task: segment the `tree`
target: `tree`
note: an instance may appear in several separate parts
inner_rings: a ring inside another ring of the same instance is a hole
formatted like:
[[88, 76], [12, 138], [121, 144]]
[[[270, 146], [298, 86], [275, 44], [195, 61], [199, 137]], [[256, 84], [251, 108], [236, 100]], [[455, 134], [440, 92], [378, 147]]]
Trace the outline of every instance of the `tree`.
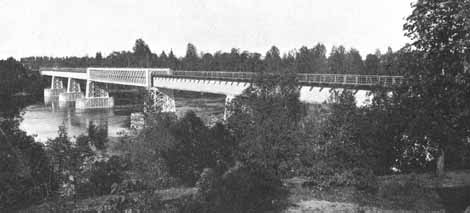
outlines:
[[91, 145], [94, 145], [97, 149], [102, 150], [104, 150], [106, 145], [108, 135], [107, 133], [107, 129], [101, 126], [97, 125], [92, 121], [89, 122], [88, 131], [88, 136], [90, 140]]
[[[43, 81], [38, 72], [32, 72], [28, 70], [20, 63], [13, 58], [9, 58], [6, 60], [0, 60], [0, 118], [6, 118], [8, 119], [18, 117], [22, 108], [42, 98], [42, 89], [46, 82]], [[26, 96], [18, 95], [25, 92]]]
[[96, 60], [95, 64], [98, 66], [101, 66], [103, 62], [102, 52], [101, 54], [101, 52], [97, 52], [95, 56], [95, 62]]
[[326, 47], [322, 44], [319, 43], [314, 47], [311, 50], [304, 46], [300, 48], [299, 52], [297, 52], [296, 57], [296, 68], [298, 72], [303, 73], [328, 73], [328, 64], [326, 56]]
[[311, 49], [314, 59], [313, 58], [314, 63], [314, 67], [312, 68], [316, 71], [313, 72], [320, 73], [326, 73], [328, 69], [328, 64], [326, 56], [326, 48], [324, 44], [318, 43], [316, 46]]
[[174, 69], [172, 70], [178, 69], [180, 65], [178, 60], [174, 54], [172, 50], [171, 50], [168, 56], [167, 64], [169, 68]]
[[112, 156], [106, 161], [99, 161], [94, 163], [92, 167], [90, 172], [89, 183], [91, 189], [94, 195], [99, 195], [110, 194], [112, 189], [112, 184], [119, 184], [123, 181], [126, 168], [126, 164], [120, 157], [116, 156]]
[[196, 47], [193, 44], [189, 43], [188, 42], [187, 47], [186, 54], [183, 60], [183, 69], [190, 70], [198, 70], [198, 66], [199, 58]]
[[152, 54], [148, 45], [141, 39], [137, 39], [133, 48], [133, 52], [136, 59], [136, 63], [135, 66], [140, 67], [149, 67]]
[[235, 98], [230, 107], [233, 114], [228, 120], [229, 129], [238, 143], [239, 147], [238, 159], [247, 165], [251, 165], [263, 168], [270, 172], [279, 176], [288, 175], [292, 161], [296, 153], [296, 147], [299, 141], [299, 121], [303, 112], [300, 102], [298, 98], [299, 92], [295, 82], [295, 76], [290, 73], [286, 72], [281, 75], [265, 75], [261, 74], [253, 86], [246, 90], [243, 95]]
[[214, 59], [212, 55], [209, 53], [205, 53], [202, 58], [201, 63], [201, 69], [206, 70], [212, 70], [214, 69], [213, 66]]
[[0, 210], [9, 211], [13, 208], [22, 207], [31, 203], [53, 196], [58, 186], [57, 180], [51, 168], [49, 159], [42, 143], [35, 142], [33, 137], [29, 136], [18, 128], [18, 123], [7, 120], [0, 122], [0, 201]]
[[232, 48], [230, 52], [230, 57], [229, 66], [231, 71], [235, 71], [237, 72], [241, 70], [241, 60], [239, 52], [239, 49], [233, 48]]
[[162, 52], [159, 57], [159, 61], [158, 66], [161, 67], [169, 67], [168, 62], [168, 57], [165, 52], [166, 51], [162, 51]]
[[386, 53], [381, 55], [380, 60], [381, 60], [380, 73], [382, 75], [394, 75], [396, 70], [397, 60], [396, 55], [390, 47], [389, 46]]
[[366, 57], [364, 64], [364, 68], [365, 74], [371, 75], [375, 75], [379, 74], [380, 66], [380, 61], [377, 55], [372, 54], [368, 54]]
[[59, 126], [58, 137], [51, 139], [46, 142], [46, 146], [48, 154], [51, 160], [51, 164], [54, 172], [57, 176], [55, 177], [60, 183], [69, 182], [69, 177], [76, 168], [74, 166], [78, 164], [73, 161], [73, 149], [71, 141], [68, 137], [67, 132], [64, 126]]
[[265, 58], [266, 70], [264, 71], [269, 72], [277, 73], [281, 71], [281, 60], [280, 53], [279, 49], [275, 46], [272, 46], [268, 52], [266, 54]]
[[[0, 210], [9, 211], [10, 208], [40, 200], [52, 195], [57, 188], [57, 183], [50, 166], [50, 162], [45, 152], [43, 144], [35, 142], [33, 137], [29, 136], [18, 127], [21, 120], [21, 110], [30, 103], [35, 100], [34, 95], [41, 96], [37, 94], [43, 84], [42, 80], [37, 73], [30, 72], [20, 63], [11, 57], [6, 60], [0, 60], [0, 201]], [[22, 92], [29, 93], [34, 96], [23, 98], [17, 94]]]
[[407, 22], [404, 26], [407, 36], [413, 40], [412, 46], [418, 51], [422, 52], [422, 59], [426, 62], [422, 69], [407, 73], [408, 83], [405, 95], [410, 99], [408, 107], [414, 109], [415, 117], [410, 122], [420, 126], [415, 126], [409, 129], [408, 134], [423, 144], [429, 144], [439, 149], [433, 156], [439, 156], [436, 164], [438, 174], [443, 174], [445, 165], [453, 165], [449, 162], [444, 163], [445, 156], [452, 156], [467, 143], [470, 133], [470, 89], [470, 73], [468, 65], [470, 61], [470, 21], [470, 1], [419, 0], [413, 7], [413, 13], [407, 18]]
[[342, 46], [337, 47], [333, 46], [332, 50], [328, 59], [328, 62], [329, 72], [333, 74], [346, 74], [347, 72], [346, 55], [346, 51], [344, 47]]
[[170, 185], [175, 182], [175, 178], [188, 185], [194, 185], [202, 172], [206, 168], [210, 168], [219, 173], [223, 172], [234, 163], [234, 156], [236, 145], [225, 126], [218, 124], [211, 128], [206, 127], [200, 118], [199, 119], [194, 112], [190, 111], [178, 121], [174, 115], [162, 113], [160, 114], [148, 114], [146, 118], [146, 123], [145, 127], [129, 148], [133, 167], [146, 183], [155, 187]]
[[347, 53], [346, 57], [347, 71], [348, 74], [365, 74], [364, 72], [365, 70], [361, 55], [360, 54], [356, 49], [352, 49]]

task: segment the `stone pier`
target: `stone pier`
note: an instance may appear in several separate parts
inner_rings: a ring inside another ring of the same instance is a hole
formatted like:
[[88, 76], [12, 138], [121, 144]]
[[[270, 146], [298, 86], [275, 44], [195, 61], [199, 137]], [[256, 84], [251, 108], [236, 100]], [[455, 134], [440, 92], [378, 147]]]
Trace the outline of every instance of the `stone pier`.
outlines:
[[85, 97], [76, 99], [75, 106], [76, 109], [94, 109], [113, 108], [114, 106], [114, 100], [111, 96], [109, 98], [108, 85], [104, 83], [94, 82], [90, 80], [87, 80]]
[[63, 81], [60, 78], [53, 76], [51, 82], [51, 87], [49, 88], [44, 89], [44, 102], [47, 103], [51, 102], [57, 99], [62, 92], [63, 94], [66, 90], [63, 85]]
[[67, 91], [59, 94], [59, 101], [60, 103], [69, 102], [73, 102], [84, 97], [84, 95], [81, 91], [80, 85], [77, 81], [76, 79], [68, 78]]

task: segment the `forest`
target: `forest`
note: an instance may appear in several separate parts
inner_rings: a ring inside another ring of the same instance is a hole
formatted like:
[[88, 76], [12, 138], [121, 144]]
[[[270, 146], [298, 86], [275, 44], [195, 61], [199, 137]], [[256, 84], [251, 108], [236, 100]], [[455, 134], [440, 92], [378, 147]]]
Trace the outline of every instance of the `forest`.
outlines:
[[[348, 51], [342, 46], [334, 47], [327, 58], [325, 45], [319, 44], [311, 48], [303, 47], [283, 55], [274, 46], [264, 55], [233, 49], [228, 53], [199, 53], [194, 45], [188, 43], [186, 56], [178, 58], [172, 53], [154, 54], [143, 40], [138, 38], [132, 51], [114, 52], [104, 58], [99, 52], [93, 57], [35, 57], [0, 60], [0, 151], [0, 210], [17, 210], [27, 206], [47, 203], [47, 211], [88, 210], [77, 206], [85, 200], [102, 198], [107, 200], [100, 210], [121, 211], [136, 209], [146, 212], [280, 212], [292, 205], [287, 197], [292, 195], [285, 185], [285, 180], [301, 177], [307, 181], [303, 185], [320, 194], [336, 187], [347, 187], [363, 197], [371, 197], [382, 205], [419, 210], [432, 210], [430, 206], [419, 206], [419, 198], [431, 192], [421, 188], [422, 194], [416, 194], [411, 190], [420, 187], [416, 180], [408, 184], [386, 188], [379, 184], [380, 177], [392, 175], [431, 173], [442, 177], [447, 171], [470, 169], [470, 25], [470, 1], [452, 1], [445, 5], [433, 0], [422, 0], [413, 6], [413, 12], [407, 19], [403, 30], [414, 42], [395, 52], [369, 54], [364, 59], [354, 48]], [[157, 109], [145, 113], [145, 128], [136, 135], [121, 138], [114, 154], [109, 153], [111, 145], [99, 128], [91, 125], [87, 134], [71, 139], [63, 127], [59, 127], [58, 136], [44, 144], [36, 142], [18, 127], [21, 117], [21, 109], [28, 104], [18, 93], [39, 93], [46, 84], [33, 70], [43, 66], [83, 67], [94, 66], [125, 67], [169, 67], [173, 69], [199, 70], [252, 71], [260, 74], [254, 84], [230, 103], [231, 116], [225, 121], [208, 127], [192, 111], [178, 119], [174, 114], [161, 112]], [[295, 73], [341, 73], [387, 75], [404, 75], [405, 81], [393, 88], [392, 95], [387, 90], [373, 89], [374, 97], [370, 105], [357, 107], [352, 91], [332, 92], [329, 102], [321, 105], [309, 106], [299, 101]], [[176, 191], [186, 195], [176, 201], [168, 202], [166, 191]]]
[[366, 75], [399, 75], [400, 73], [396, 66], [405, 50], [394, 52], [390, 47], [384, 55], [378, 50], [373, 54], [368, 54], [364, 59], [357, 50], [352, 48], [348, 51], [344, 46], [333, 47], [328, 57], [325, 45], [319, 43], [310, 48], [303, 45], [299, 50], [293, 50], [281, 56], [280, 50], [274, 45], [263, 55], [259, 53], [254, 53], [233, 48], [228, 52], [219, 51], [213, 54], [201, 52], [198, 52], [196, 46], [190, 43], [187, 46], [186, 54], [182, 57], [176, 57], [171, 50], [168, 54], [163, 51], [159, 55], [151, 52], [149, 45], [144, 42], [141, 38], [136, 41], [132, 51], [115, 51], [105, 57], [99, 52], [93, 57], [27, 57], [21, 59], [21, 63], [31, 69], [39, 69], [39, 67], [149, 67], [170, 68], [174, 70], [211, 71], [260, 72], [275, 72], [281, 70], [289, 70], [290, 72], [305, 73], [363, 74]]

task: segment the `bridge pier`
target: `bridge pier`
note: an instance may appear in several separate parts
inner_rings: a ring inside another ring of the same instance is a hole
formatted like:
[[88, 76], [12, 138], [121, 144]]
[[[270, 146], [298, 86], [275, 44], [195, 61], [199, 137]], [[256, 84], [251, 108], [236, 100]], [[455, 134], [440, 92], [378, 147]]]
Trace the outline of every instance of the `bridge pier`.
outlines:
[[176, 108], [174, 95], [174, 91], [170, 89], [156, 88], [149, 88], [149, 94], [151, 102], [150, 104], [151, 108], [150, 110], [164, 112], [176, 112]]
[[58, 100], [57, 99], [61, 93], [65, 92], [65, 89], [63, 85], [63, 81], [59, 78], [55, 76], [52, 76], [51, 85], [51, 87], [49, 88], [44, 89], [44, 99], [45, 103], [48, 103], [54, 100]]
[[89, 80], [87, 80], [85, 97], [76, 99], [75, 106], [76, 109], [92, 109], [113, 108], [114, 106], [114, 101], [113, 97], [109, 97], [108, 86], [108, 85], [104, 83], [100, 83]]
[[226, 95], [225, 102], [224, 112], [224, 116], [223, 119], [226, 120], [234, 113], [231, 110], [231, 106], [232, 100], [236, 97], [232, 95]]
[[81, 90], [80, 85], [77, 80], [72, 78], [68, 78], [67, 91], [59, 94], [59, 103], [73, 102], [77, 100], [78, 99], [83, 98], [84, 94], [82, 94]]

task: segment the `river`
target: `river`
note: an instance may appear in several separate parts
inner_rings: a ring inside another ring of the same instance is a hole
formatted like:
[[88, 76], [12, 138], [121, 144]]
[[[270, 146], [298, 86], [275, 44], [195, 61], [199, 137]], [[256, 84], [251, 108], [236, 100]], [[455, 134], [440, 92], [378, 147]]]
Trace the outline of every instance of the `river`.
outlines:
[[[70, 137], [75, 137], [81, 134], [86, 134], [88, 127], [91, 121], [96, 125], [106, 129], [109, 137], [118, 137], [120, 132], [127, 130], [130, 124], [130, 114], [139, 110], [141, 106], [129, 104], [123, 105], [118, 105], [113, 109], [76, 110], [72, 103], [62, 107], [56, 102], [38, 103], [29, 106], [24, 109], [23, 120], [20, 125], [20, 128], [35, 137], [36, 141], [45, 142], [47, 139], [56, 137], [60, 125], [64, 125]], [[178, 118], [182, 116], [189, 110], [195, 111], [197, 115], [201, 117], [206, 124], [213, 122], [222, 118], [224, 109], [224, 96], [211, 95], [196, 93], [175, 93], [175, 100]], [[123, 102], [117, 99], [116, 103]]]

